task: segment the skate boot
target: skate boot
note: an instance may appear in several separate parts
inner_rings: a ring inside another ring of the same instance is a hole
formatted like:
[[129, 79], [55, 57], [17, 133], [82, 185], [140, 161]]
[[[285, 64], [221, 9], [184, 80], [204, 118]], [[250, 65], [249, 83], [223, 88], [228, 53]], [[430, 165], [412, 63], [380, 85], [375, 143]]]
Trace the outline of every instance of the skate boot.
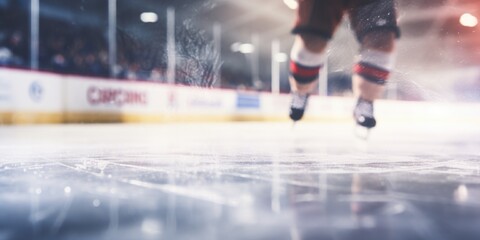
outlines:
[[290, 109], [290, 113], [289, 115], [291, 119], [295, 122], [299, 120], [303, 117], [307, 104], [309, 96], [309, 94], [303, 94], [296, 92], [292, 92], [292, 99]]
[[359, 98], [354, 110], [354, 118], [357, 124], [358, 125], [367, 129], [370, 129], [376, 126], [376, 121], [374, 117], [374, 113], [373, 102], [371, 102], [361, 98]]

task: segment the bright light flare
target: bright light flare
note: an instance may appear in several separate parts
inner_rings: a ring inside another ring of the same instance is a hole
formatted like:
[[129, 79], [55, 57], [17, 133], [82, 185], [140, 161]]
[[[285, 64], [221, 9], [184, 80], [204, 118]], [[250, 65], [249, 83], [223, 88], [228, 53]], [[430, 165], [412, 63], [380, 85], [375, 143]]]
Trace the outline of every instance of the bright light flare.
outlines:
[[253, 53], [255, 50], [254, 46], [252, 45], [254, 44], [250, 44], [247, 43], [240, 45], [239, 51], [242, 53], [246, 54], [251, 53]]
[[298, 8], [298, 2], [295, 0], [283, 0], [283, 1], [290, 9], [294, 10]]
[[255, 50], [255, 48], [253, 44], [249, 43], [241, 43], [237, 42], [231, 45], [231, 50], [234, 52], [239, 52], [245, 54], [253, 53]]
[[143, 12], [140, 16], [141, 21], [145, 23], [154, 23], [158, 21], [158, 15], [156, 13], [152, 12]]
[[461, 25], [465, 26], [466, 27], [474, 27], [478, 25], [478, 18], [473, 15], [469, 13], [466, 13], [462, 15], [459, 20]]

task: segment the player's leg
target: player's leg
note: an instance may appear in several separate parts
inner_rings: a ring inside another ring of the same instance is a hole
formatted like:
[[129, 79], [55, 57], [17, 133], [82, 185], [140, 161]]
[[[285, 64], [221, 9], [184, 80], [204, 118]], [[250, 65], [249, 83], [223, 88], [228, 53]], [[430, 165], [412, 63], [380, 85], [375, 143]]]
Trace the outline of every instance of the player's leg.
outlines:
[[324, 53], [327, 43], [325, 39], [309, 34], [302, 34], [297, 37], [291, 51], [290, 72], [289, 80], [292, 93], [292, 99], [290, 109], [290, 118], [295, 121], [300, 120], [303, 116], [307, 103], [309, 95], [314, 91], [318, 83], [319, 72], [324, 64], [325, 58]]
[[297, 35], [294, 45], [291, 50], [290, 75], [289, 81], [292, 93], [292, 100], [290, 110], [290, 118], [295, 121], [300, 120], [303, 116], [309, 96], [316, 88], [318, 81], [319, 72], [323, 66], [326, 58], [324, 54], [328, 41], [332, 36], [343, 15], [343, 5], [336, 0], [325, 0], [321, 1], [313, 0], [300, 0], [297, 15], [297, 21], [295, 27], [292, 32]]
[[394, 33], [388, 32], [369, 32], [364, 38], [362, 42], [362, 49], [360, 53], [358, 62], [354, 65], [354, 74], [352, 78], [352, 85], [355, 95], [358, 99], [354, 112], [354, 116], [357, 123], [363, 127], [372, 128], [376, 126], [376, 121], [374, 115], [373, 102], [378, 99], [383, 95], [386, 83], [392, 69], [394, 57], [393, 56], [395, 37]]
[[296, 38], [290, 54], [290, 84], [293, 92], [308, 93], [312, 92], [318, 80], [319, 72], [323, 66], [325, 61], [324, 51], [328, 42], [324, 38], [309, 34], [299, 34]]
[[399, 35], [399, 31], [396, 21], [396, 12], [395, 5], [393, 0], [380, 0], [371, 4], [353, 9], [350, 13], [351, 20], [358, 38], [361, 44], [360, 54], [353, 70], [354, 74], [352, 80], [352, 84], [354, 92], [358, 99], [354, 112], [355, 121], [360, 125], [369, 128], [376, 126], [376, 121], [374, 117], [373, 102], [383, 95], [386, 83], [393, 68], [394, 60], [395, 43]]

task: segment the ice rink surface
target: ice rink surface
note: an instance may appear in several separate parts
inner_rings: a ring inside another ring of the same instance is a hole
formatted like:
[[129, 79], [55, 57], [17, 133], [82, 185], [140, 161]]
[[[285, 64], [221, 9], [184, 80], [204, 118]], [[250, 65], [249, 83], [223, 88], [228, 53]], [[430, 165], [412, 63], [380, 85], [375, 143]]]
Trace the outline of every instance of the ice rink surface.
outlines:
[[300, 123], [293, 130], [290, 123], [205, 123], [200, 124], [126, 125], [80, 125], [0, 126], [0, 239], [275, 239], [330, 239], [334, 240], [409, 239], [480, 239], [480, 124], [444, 124], [436, 123], [379, 125], [367, 143], [353, 137], [353, 126], [348, 124]]

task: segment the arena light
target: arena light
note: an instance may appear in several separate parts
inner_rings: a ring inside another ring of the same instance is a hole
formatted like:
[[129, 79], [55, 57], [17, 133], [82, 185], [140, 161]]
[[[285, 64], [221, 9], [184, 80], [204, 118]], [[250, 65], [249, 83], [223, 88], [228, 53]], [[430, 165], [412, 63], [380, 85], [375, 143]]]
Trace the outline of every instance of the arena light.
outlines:
[[231, 45], [231, 50], [234, 52], [239, 52], [245, 54], [253, 53], [255, 49], [254, 45], [250, 43], [242, 43], [236, 42]]
[[143, 12], [140, 16], [141, 21], [145, 23], [154, 23], [158, 21], [158, 15], [156, 13], [152, 12]]
[[241, 44], [239, 50], [240, 52], [245, 54], [252, 53], [253, 53], [255, 49], [253, 45], [254, 44], [247, 43], [243, 43], [245, 44]]
[[473, 15], [469, 13], [464, 13], [460, 18], [459, 20], [461, 25], [465, 26], [466, 27], [476, 27], [478, 24], [478, 18]]
[[298, 8], [298, 2], [295, 0], [283, 0], [284, 2], [289, 8], [294, 10]]

